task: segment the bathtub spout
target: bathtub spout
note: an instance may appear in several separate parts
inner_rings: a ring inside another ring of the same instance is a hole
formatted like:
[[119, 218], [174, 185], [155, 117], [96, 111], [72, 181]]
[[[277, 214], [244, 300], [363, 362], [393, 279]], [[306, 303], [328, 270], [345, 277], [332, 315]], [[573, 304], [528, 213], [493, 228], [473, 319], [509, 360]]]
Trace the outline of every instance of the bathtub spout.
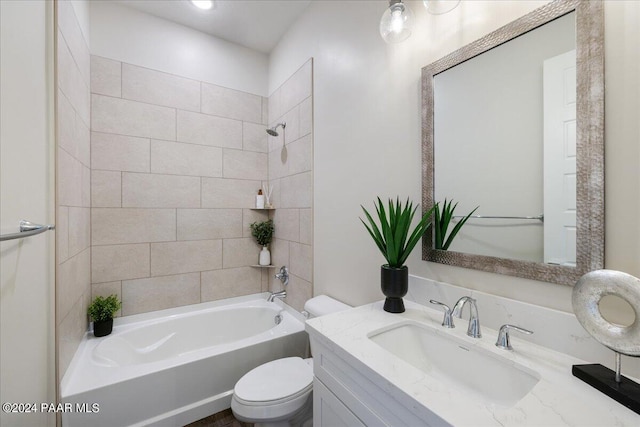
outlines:
[[272, 294], [271, 292], [267, 300], [269, 302], [273, 302], [275, 299], [276, 298], [284, 299], [287, 295], [286, 289], [281, 291], [273, 293]]

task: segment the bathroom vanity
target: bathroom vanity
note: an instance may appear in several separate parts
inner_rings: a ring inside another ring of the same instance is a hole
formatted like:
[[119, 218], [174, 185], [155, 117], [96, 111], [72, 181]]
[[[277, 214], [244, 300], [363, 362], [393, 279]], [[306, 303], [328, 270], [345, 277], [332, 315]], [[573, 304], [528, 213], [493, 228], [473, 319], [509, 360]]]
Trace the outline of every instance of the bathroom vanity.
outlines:
[[503, 350], [495, 346], [498, 331], [483, 326], [481, 339], [466, 336], [467, 320], [457, 319], [457, 328], [447, 329], [442, 327], [442, 312], [406, 300], [406, 313], [392, 314], [383, 311], [381, 301], [342, 312], [309, 320], [306, 325], [312, 343], [314, 355], [314, 426], [431, 426], [454, 425], [530, 426], [639, 425], [640, 416], [571, 375], [571, 366], [588, 362], [512, 337], [514, 351]]

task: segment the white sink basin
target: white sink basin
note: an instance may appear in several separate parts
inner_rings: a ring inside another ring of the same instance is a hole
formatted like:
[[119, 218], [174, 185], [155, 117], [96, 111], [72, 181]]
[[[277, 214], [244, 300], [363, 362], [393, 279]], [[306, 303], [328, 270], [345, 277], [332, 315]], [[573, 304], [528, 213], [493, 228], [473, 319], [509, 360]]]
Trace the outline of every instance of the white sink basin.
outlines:
[[410, 323], [403, 323], [393, 327], [380, 330], [368, 334], [369, 339], [394, 355], [430, 376], [466, 393], [471, 394], [486, 403], [509, 407], [514, 405], [529, 393], [541, 378], [537, 373], [489, 351], [477, 348], [452, 335], [427, 326]]

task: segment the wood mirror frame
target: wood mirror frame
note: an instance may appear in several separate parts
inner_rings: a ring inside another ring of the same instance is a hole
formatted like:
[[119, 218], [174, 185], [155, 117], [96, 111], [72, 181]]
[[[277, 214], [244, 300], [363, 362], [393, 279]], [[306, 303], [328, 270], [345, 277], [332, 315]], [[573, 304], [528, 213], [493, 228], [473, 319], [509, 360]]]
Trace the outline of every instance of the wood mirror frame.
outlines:
[[589, 1], [573, 0], [557, 0], [541, 7], [427, 66], [422, 69], [422, 186], [423, 212], [433, 206], [434, 202], [434, 76], [444, 71], [528, 32], [572, 11], [576, 11], [576, 68], [577, 90], [576, 115], [577, 119], [576, 136], [576, 206], [577, 212], [576, 267], [566, 266], [433, 249], [433, 235], [431, 227], [423, 238], [423, 260], [444, 264], [572, 286], [584, 273], [603, 268], [604, 262], [604, 21], [602, 0]]

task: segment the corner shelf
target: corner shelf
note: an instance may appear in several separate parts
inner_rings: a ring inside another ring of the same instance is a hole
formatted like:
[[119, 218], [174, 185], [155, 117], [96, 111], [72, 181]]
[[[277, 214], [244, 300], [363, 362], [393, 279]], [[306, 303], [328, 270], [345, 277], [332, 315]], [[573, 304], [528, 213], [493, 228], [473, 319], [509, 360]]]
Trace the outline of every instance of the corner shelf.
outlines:
[[277, 209], [273, 207], [271, 208], [250, 208], [250, 210], [263, 211], [269, 211]]
[[274, 265], [251, 265], [251, 267], [260, 268], [276, 268], [276, 266]]

